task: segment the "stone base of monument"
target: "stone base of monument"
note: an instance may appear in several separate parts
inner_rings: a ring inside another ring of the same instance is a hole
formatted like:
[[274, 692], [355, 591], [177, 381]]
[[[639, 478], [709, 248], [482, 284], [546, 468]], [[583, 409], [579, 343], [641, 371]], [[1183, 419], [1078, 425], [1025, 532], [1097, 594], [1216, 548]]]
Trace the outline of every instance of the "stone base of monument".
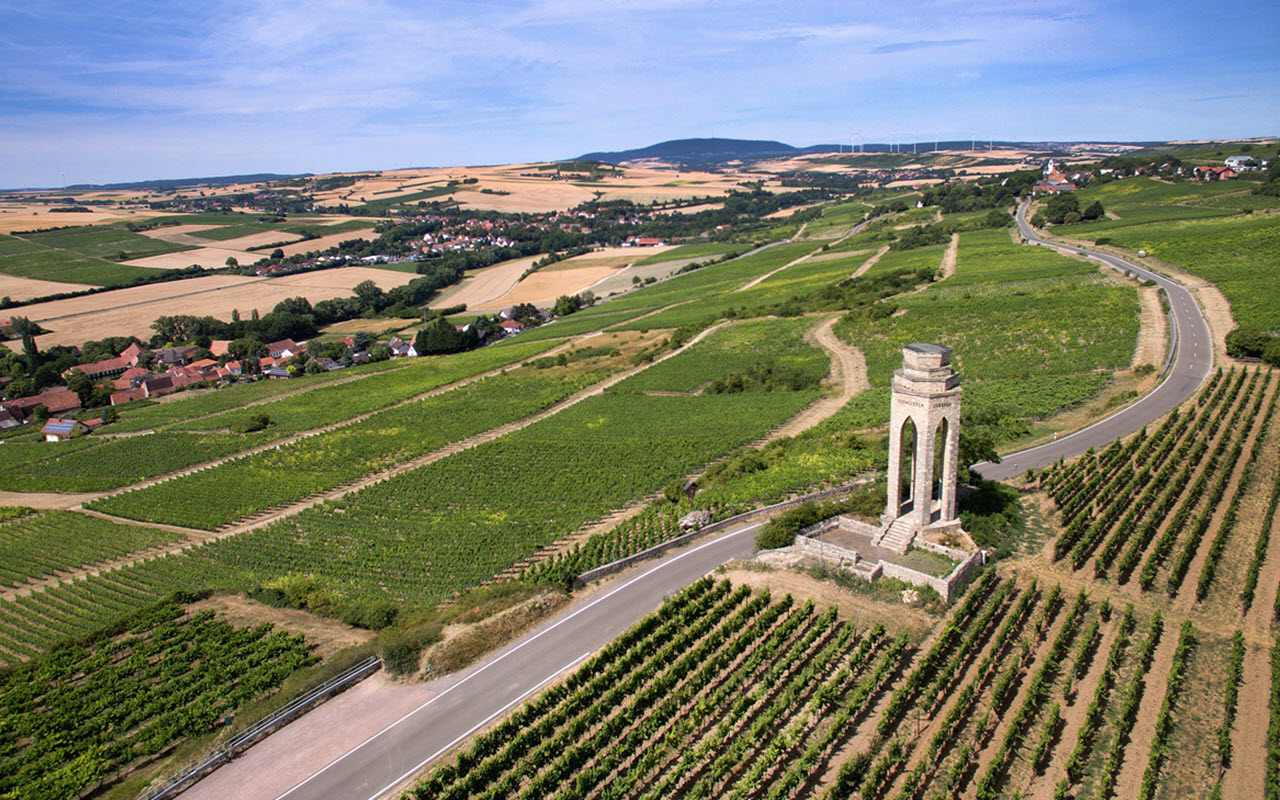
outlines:
[[911, 545], [902, 551], [881, 546], [885, 531], [880, 527], [842, 514], [801, 530], [794, 540], [794, 551], [852, 575], [870, 581], [885, 577], [895, 578], [917, 586], [933, 588], [948, 602], [986, 559], [986, 552], [977, 549], [965, 550], [943, 544], [940, 540], [971, 543], [957, 521], [913, 531]]

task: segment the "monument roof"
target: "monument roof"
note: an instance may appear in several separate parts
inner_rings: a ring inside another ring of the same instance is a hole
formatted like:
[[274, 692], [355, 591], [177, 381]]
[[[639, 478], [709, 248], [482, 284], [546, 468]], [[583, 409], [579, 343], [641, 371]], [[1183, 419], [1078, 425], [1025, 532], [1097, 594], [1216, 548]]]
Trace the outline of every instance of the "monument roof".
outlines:
[[943, 354], [951, 351], [950, 347], [942, 345], [930, 343], [915, 343], [908, 345], [904, 348], [922, 353], [933, 354]]

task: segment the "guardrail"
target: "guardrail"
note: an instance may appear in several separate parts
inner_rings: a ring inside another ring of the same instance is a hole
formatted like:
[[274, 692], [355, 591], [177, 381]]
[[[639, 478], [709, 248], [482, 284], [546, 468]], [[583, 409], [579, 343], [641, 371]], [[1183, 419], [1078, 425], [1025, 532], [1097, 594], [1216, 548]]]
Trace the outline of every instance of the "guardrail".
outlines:
[[573, 581], [573, 588], [578, 588], [592, 581], [606, 576], [639, 562], [659, 555], [692, 540], [724, 529], [759, 516], [764, 516], [774, 512], [798, 506], [808, 501], [821, 500], [847, 492], [857, 486], [867, 484], [869, 480], [860, 480], [835, 487], [815, 492], [730, 517], [665, 541], [634, 554], [582, 573]]
[[337, 694], [375, 672], [382, 666], [381, 658], [371, 656], [358, 664], [294, 700], [212, 750], [197, 761], [140, 797], [139, 800], [164, 800], [175, 796], [270, 733], [290, 722], [315, 705]]

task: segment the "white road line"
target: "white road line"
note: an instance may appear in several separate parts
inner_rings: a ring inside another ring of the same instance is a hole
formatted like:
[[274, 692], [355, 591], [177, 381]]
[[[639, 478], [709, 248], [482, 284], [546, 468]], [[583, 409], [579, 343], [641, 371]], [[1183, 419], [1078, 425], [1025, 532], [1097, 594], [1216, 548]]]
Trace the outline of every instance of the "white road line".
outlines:
[[564, 672], [589, 656], [592, 651], [588, 651], [549, 675], [545, 679], [516, 698], [467, 731], [461, 734], [398, 778], [377, 792], [370, 796], [369, 800], [375, 800], [401, 783], [427, 764], [438, 757], [488, 723], [550, 682], [558, 675]]
[[532, 636], [489, 662], [452, 685], [338, 757], [303, 781], [277, 797], [275, 800], [282, 800], [309, 783], [349, 756], [473, 678], [509, 657], [533, 642], [634, 584], [690, 555], [729, 539], [760, 527], [764, 523], [756, 523], [747, 527], [733, 531], [689, 550], [659, 564], [605, 594]]

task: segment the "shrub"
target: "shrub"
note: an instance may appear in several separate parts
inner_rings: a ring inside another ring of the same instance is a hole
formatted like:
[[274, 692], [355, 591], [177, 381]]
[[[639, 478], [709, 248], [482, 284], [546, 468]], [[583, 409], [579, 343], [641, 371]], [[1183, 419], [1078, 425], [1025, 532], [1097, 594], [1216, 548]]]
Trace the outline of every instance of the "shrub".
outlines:
[[273, 424], [269, 416], [262, 412], [256, 412], [248, 415], [231, 423], [230, 428], [232, 432], [241, 434], [250, 433], [262, 430]]

